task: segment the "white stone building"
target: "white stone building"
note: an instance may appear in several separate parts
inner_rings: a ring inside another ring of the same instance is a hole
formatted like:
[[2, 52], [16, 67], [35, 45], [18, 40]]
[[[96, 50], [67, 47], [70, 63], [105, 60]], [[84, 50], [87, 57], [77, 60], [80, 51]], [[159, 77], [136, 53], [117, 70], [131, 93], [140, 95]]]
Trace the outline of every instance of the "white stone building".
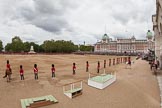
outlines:
[[142, 40], [140, 40], [136, 39], [133, 35], [131, 38], [118, 38], [114, 41], [110, 38], [109, 37], [107, 34], [104, 34], [101, 40], [102, 41], [97, 42], [94, 47], [94, 52], [107, 53], [126, 53], [130, 54], [134, 53], [135, 54], [140, 53], [144, 53], [148, 51], [148, 49], [153, 50], [154, 52], [155, 48], [154, 37], [153, 37], [151, 32], [149, 30], [147, 33], [146, 39]]
[[155, 53], [157, 57], [157, 58], [160, 62], [160, 67], [162, 70], [162, 0], [156, 0], [156, 14], [152, 16], [153, 28], [155, 39]]

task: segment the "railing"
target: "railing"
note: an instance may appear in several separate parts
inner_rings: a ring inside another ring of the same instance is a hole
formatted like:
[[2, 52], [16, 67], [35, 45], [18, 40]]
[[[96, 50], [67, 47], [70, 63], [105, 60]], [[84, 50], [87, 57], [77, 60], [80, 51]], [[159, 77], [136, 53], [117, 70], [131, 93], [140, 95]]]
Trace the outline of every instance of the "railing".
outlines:
[[[96, 76], [100, 76], [107, 75], [105, 71], [105, 70], [104, 68], [104, 72], [105, 73], [101, 74], [89, 73], [89, 80], [93, 75], [93, 77]], [[116, 78], [116, 72], [111, 72], [110, 75], [114, 75]]]
[[65, 89], [65, 87], [70, 85], [70, 90], [73, 91], [71, 90], [75, 89], [75, 84], [80, 82], [80, 87], [82, 90], [82, 80], [77, 80], [79, 81], [76, 81], [66, 84], [63, 85], [63, 92], [67, 91]]

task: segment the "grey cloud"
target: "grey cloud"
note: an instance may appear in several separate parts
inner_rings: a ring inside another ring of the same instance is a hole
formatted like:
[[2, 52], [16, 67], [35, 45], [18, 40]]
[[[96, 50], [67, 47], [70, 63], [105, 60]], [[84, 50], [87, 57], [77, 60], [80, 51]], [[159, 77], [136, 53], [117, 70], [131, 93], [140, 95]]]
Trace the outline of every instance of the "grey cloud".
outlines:
[[20, 9], [20, 14], [25, 20], [30, 21], [31, 21], [36, 18], [37, 14], [32, 10], [30, 8], [26, 8], [24, 7]]
[[[135, 22], [142, 23], [149, 20], [147, 19], [150, 18], [151, 13], [153, 13], [154, 9], [154, 5], [155, 5], [153, 1], [152, 0], [144, 1], [146, 0], [141, 1], [137, 0], [138, 1], [128, 0], [117, 0], [113, 1], [109, 4], [108, 0], [107, 3], [109, 5], [112, 5], [110, 9], [111, 9], [112, 13], [111, 11], [111, 16], [117, 21], [123, 25], [123, 24], [126, 25], [131, 21]], [[116, 4], [114, 5], [112, 4]]]
[[[13, 34], [20, 35], [30, 35], [32, 40], [38, 40], [38, 36], [43, 40], [47, 38], [68, 39], [76, 41], [74, 42], [79, 42], [87, 39], [93, 43], [93, 42], [101, 39], [104, 32], [103, 28], [104, 28], [103, 24], [111, 25], [108, 28], [109, 32], [106, 34], [113, 33], [112, 37], [119, 36], [125, 37], [127, 36], [125, 32], [126, 28], [131, 33], [135, 33], [135, 36], [140, 38], [145, 37], [147, 22], [149, 23], [147, 28], [151, 29], [152, 25], [151, 24], [151, 15], [154, 14], [155, 8], [155, 1], [151, 0], [110, 0], [81, 0], [83, 1], [75, 0], [1, 0], [0, 7], [0, 31], [7, 36], [6, 34], [13, 36]], [[24, 39], [29, 41], [30, 39]], [[41, 33], [41, 38], [40, 36]]]
[[122, 24], [127, 24], [129, 22], [128, 18], [129, 17], [122, 14], [114, 14], [113, 17], [114, 19]]
[[67, 30], [71, 30], [73, 28], [67, 28], [70, 27], [66, 18], [65, 14], [68, 10], [72, 9], [77, 8], [78, 3], [73, 0], [68, 0], [70, 1], [64, 0], [55, 0], [57, 1], [51, 0], [30, 0], [30, 3], [28, 4], [24, 4], [28, 2], [24, 2], [27, 0], [24, 0], [19, 3], [22, 5], [18, 5], [16, 12], [17, 14], [13, 15], [18, 19], [22, 19], [27, 23], [34, 25], [46, 31], [59, 34], [62, 30], [66, 28]]
[[62, 5], [53, 0], [47, 0], [49, 1], [45, 0], [34, 0], [35, 8], [35, 9], [38, 13], [42, 15], [42, 14], [45, 15], [51, 15], [52, 14], [57, 15], [61, 15], [65, 12], [63, 10], [62, 12], [63, 6]]
[[33, 23], [38, 27], [50, 32], [53, 32], [58, 34], [59, 32], [60, 34], [63, 29], [64, 28], [68, 28], [68, 23], [64, 20], [60, 18], [51, 17], [51, 18], [42, 19], [38, 20], [34, 20]]
[[74, 9], [78, 7], [79, 6], [79, 2], [78, 2], [75, 0], [47, 0], [49, 1], [45, 0], [33, 0], [35, 5], [36, 11], [37, 9], [40, 13], [44, 13], [48, 14], [47, 13], [51, 14], [51, 13], [60, 15], [65, 13], [68, 9]]

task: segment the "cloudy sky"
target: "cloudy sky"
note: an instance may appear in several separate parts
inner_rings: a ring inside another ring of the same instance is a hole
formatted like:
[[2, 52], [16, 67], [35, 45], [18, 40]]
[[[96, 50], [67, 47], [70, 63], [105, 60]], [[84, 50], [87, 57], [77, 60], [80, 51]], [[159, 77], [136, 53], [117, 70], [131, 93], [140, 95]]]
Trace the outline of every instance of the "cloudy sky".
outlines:
[[82, 44], [85, 40], [86, 44], [93, 44], [100, 40], [102, 36], [105, 32], [112, 38], [123, 37], [130, 37], [134, 34], [137, 39], [144, 39], [146, 35], [145, 35], [148, 29], [152, 29], [152, 24], [151, 17], [155, 12], [156, 8], [155, 3], [156, 0], [0, 0], [0, 40], [2, 40], [4, 44], [9, 43], [14, 36], [18, 36], [24, 41], [32, 41], [41, 44], [44, 40], [48, 40], [52, 39], [57, 40], [72, 40], [76, 44]]

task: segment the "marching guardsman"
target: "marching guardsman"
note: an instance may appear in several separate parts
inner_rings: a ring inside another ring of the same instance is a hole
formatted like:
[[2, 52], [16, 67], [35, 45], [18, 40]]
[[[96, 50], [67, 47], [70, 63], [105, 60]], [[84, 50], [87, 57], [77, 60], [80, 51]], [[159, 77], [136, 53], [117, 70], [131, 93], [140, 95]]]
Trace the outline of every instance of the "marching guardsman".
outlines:
[[73, 63], [73, 75], [75, 75], [76, 67], [75, 63]]
[[129, 55], [128, 59], [128, 63], [131, 67], [131, 57]]
[[20, 74], [21, 80], [24, 80], [24, 71], [22, 65], [20, 65]]
[[89, 70], [89, 64], [87, 60], [86, 65], [86, 72], [90, 71]]
[[113, 65], [115, 65], [115, 57], [113, 60]]
[[35, 80], [38, 80], [38, 71], [37, 64], [34, 64], [34, 68], [33, 71], [34, 69]]
[[100, 62], [98, 61], [97, 69], [97, 73], [99, 73], [100, 67]]
[[[8, 61], [7, 59], [6, 70], [9, 70], [11, 73], [11, 68], [9, 63], [9, 59]], [[5, 76], [3, 76], [3, 78], [7, 77], [7, 72], [5, 70]]]
[[106, 68], [106, 60], [104, 60], [104, 68]]
[[53, 63], [52, 65], [51, 71], [52, 73], [52, 78], [56, 77], [55, 76], [55, 68]]
[[111, 59], [109, 59], [109, 66], [111, 66]]

